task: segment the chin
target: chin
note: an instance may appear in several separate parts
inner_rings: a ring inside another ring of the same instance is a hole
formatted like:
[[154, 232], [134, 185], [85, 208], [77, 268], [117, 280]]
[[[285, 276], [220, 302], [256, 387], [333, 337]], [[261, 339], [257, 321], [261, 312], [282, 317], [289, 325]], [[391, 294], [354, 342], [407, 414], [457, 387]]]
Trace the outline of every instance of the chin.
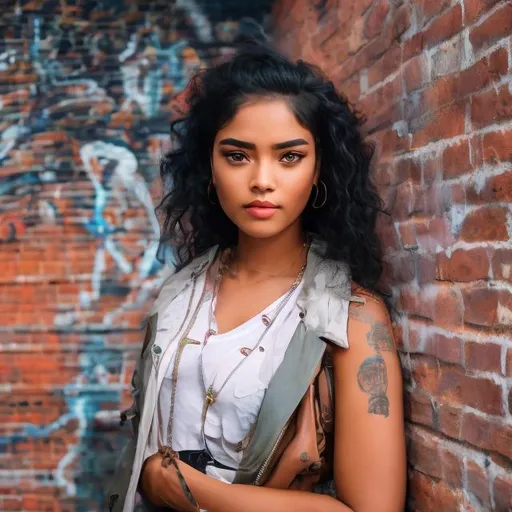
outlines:
[[252, 225], [247, 225], [246, 223], [238, 225], [239, 230], [249, 237], [257, 239], [265, 239], [274, 237], [285, 231], [286, 227], [284, 226], [278, 226], [274, 223], [267, 222], [269, 223], [264, 222], [252, 223]]

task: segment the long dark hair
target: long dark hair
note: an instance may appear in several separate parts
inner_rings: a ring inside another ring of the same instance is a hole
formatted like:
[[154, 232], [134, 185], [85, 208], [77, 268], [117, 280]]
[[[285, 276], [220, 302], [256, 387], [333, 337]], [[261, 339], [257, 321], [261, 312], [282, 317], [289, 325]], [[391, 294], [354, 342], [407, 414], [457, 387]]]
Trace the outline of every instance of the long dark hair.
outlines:
[[320, 178], [327, 186], [327, 201], [321, 209], [313, 209], [310, 202], [303, 213], [303, 226], [305, 231], [316, 235], [326, 242], [326, 257], [347, 262], [354, 280], [364, 286], [374, 289], [382, 270], [380, 245], [375, 232], [376, 219], [382, 204], [370, 180], [370, 166], [373, 150], [363, 139], [360, 132], [361, 118], [345, 98], [317, 67], [300, 60], [294, 63], [271, 49], [257, 45], [248, 45], [227, 62], [198, 73], [190, 82], [188, 90], [188, 112], [186, 116], [171, 122], [171, 140], [178, 145], [166, 155], [161, 164], [161, 177], [170, 190], [156, 209], [164, 213], [162, 241], [175, 247], [178, 266], [186, 265], [196, 255], [217, 244], [223, 247], [236, 245], [238, 233], [237, 228], [218, 205], [208, 197], [208, 186], [212, 173], [210, 159], [216, 134], [221, 127], [230, 121], [249, 96], [281, 96], [288, 102], [298, 121], [312, 133], [320, 160]]

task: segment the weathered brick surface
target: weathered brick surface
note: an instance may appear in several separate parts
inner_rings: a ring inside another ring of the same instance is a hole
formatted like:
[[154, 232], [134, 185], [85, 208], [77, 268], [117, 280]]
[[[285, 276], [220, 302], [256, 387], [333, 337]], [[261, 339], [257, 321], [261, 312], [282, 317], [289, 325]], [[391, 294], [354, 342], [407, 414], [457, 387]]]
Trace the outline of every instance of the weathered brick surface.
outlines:
[[119, 409], [130, 404], [130, 380], [140, 336], [140, 325], [161, 282], [162, 266], [156, 259], [158, 224], [153, 210], [161, 193], [158, 176], [158, 162], [168, 142], [170, 113], [183, 111], [183, 100], [180, 96], [192, 71], [232, 52], [232, 40], [243, 26], [239, 21], [244, 15], [262, 21], [267, 2], [182, 2], [180, 9], [170, 0], [133, 0], [81, 1], [23, 0], [0, 2], [0, 347], [0, 432], [3, 447], [0, 474], [0, 511], [97, 511], [106, 480], [112, 472], [131, 428], [119, 429]]
[[[507, 511], [511, 509], [512, 419], [512, 263], [511, 248], [512, 224], [510, 163], [512, 159], [512, 55], [512, 5], [506, 0], [375, 0], [371, 3], [348, 0], [341, 2], [276, 2], [273, 14], [277, 44], [291, 56], [314, 60], [369, 119], [363, 128], [375, 144], [374, 178], [392, 218], [380, 218], [378, 227], [385, 253], [385, 273], [381, 282], [400, 314], [395, 326], [404, 372], [410, 460], [409, 511]], [[325, 20], [344, 28], [322, 36]], [[302, 20], [300, 24], [290, 23], [290, 18]]]

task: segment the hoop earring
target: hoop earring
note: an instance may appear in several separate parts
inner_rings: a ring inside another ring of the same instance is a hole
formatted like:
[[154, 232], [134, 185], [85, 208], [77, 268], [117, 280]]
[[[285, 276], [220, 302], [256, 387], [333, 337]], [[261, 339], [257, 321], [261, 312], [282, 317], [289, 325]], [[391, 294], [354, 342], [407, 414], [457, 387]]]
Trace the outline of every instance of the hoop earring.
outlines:
[[312, 207], [315, 209], [319, 209], [323, 207], [325, 204], [327, 200], [327, 188], [325, 183], [321, 180], [318, 182], [323, 185], [324, 191], [324, 198], [321, 204], [320, 205], [316, 205], [318, 198], [319, 193], [319, 189], [318, 185], [314, 184], [316, 192], [315, 197], [312, 203]]
[[208, 201], [213, 205], [217, 205], [218, 203], [211, 200], [211, 190], [213, 186], [212, 180], [210, 180], [210, 181], [207, 188], [207, 193]]

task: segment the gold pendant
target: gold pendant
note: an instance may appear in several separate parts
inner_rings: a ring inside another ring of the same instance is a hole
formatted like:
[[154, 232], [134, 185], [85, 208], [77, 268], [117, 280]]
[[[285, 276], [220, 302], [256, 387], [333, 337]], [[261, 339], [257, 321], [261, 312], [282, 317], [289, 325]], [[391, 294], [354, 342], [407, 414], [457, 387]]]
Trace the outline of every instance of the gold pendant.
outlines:
[[215, 391], [212, 386], [209, 386], [209, 387], [206, 392], [205, 399], [207, 406], [208, 407], [214, 404], [216, 400], [216, 395]]

